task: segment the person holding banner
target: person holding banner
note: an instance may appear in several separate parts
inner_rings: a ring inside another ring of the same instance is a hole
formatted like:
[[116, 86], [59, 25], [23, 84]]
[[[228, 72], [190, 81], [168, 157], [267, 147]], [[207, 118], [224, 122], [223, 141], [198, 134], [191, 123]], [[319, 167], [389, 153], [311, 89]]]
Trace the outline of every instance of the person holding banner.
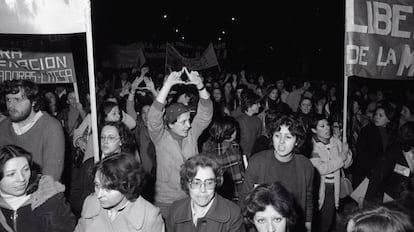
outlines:
[[[210, 124], [213, 113], [213, 106], [208, 93], [197, 71], [189, 71], [184, 67], [180, 72], [171, 72], [166, 79], [148, 113], [148, 128], [150, 137], [156, 147], [157, 165], [157, 171], [155, 189], [155, 204], [160, 208], [164, 218], [167, 218], [169, 206], [176, 200], [182, 199], [186, 197], [186, 193], [180, 188], [180, 180], [179, 169], [186, 159], [198, 154], [197, 140], [206, 127]], [[167, 97], [172, 87], [177, 84], [191, 84], [197, 87], [200, 99], [198, 103], [197, 113], [191, 123], [189, 110], [185, 105], [178, 103], [174, 103], [165, 107]], [[188, 81], [186, 82], [181, 79], [181, 75], [188, 75]]]
[[352, 154], [349, 149], [347, 144], [344, 144], [331, 133], [331, 128], [329, 123], [325, 116], [320, 114], [315, 114], [310, 124], [310, 128], [312, 133], [313, 150], [310, 160], [314, 166], [318, 171], [320, 175], [319, 196], [318, 200], [319, 206], [319, 226], [318, 231], [323, 232], [330, 232], [335, 222], [336, 211], [339, 207], [340, 183], [341, 168], [348, 168], [352, 163]]
[[41, 110], [41, 97], [38, 85], [31, 81], [25, 80], [14, 80], [5, 83], [5, 88], [4, 92], [6, 98], [9, 117], [0, 123], [0, 132], [3, 134], [0, 137], [0, 146], [11, 144], [19, 146], [32, 153], [34, 162], [43, 174], [52, 176], [56, 181], [60, 180], [63, 171], [65, 148], [65, 139], [62, 126], [58, 120]]

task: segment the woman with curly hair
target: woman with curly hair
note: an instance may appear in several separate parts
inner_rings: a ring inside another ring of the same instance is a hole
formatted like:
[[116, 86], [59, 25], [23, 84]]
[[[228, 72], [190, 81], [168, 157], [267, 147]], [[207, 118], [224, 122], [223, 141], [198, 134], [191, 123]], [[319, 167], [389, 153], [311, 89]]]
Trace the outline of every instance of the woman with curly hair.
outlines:
[[223, 184], [223, 173], [221, 167], [215, 160], [206, 156], [198, 155], [189, 158], [183, 165], [180, 171], [180, 181], [182, 190], [187, 193], [189, 197], [176, 201], [171, 205], [166, 222], [168, 232], [186, 232], [193, 231], [208, 232], [212, 231], [217, 232], [244, 232], [245, 230], [241, 213], [241, 209], [234, 203], [222, 197], [215, 190]]
[[302, 146], [305, 135], [305, 130], [302, 122], [293, 116], [284, 115], [277, 120], [267, 124], [269, 137], [272, 138], [273, 149], [263, 151], [256, 154], [249, 159], [249, 163], [246, 172], [242, 193], [242, 197], [247, 195], [251, 191], [259, 184], [267, 183], [268, 184], [278, 181], [290, 192], [291, 192], [301, 209], [300, 212], [301, 219], [299, 224], [303, 224], [310, 231], [312, 219], [313, 205], [313, 186], [314, 168], [309, 160], [298, 152]]
[[266, 232], [270, 231], [285, 232], [289, 232], [296, 231], [295, 228], [297, 217], [295, 209], [294, 201], [290, 193], [278, 182], [271, 184], [262, 184], [257, 186], [245, 199], [245, 206], [242, 211], [245, 223], [248, 227], [254, 226], [258, 232]]
[[95, 193], [91, 194], [85, 201], [82, 211], [82, 215], [74, 232], [91, 231], [98, 231], [102, 232], [109, 231], [132, 231], [136, 232], [141, 231], [165, 231], [164, 223], [161, 215], [159, 209], [140, 196], [144, 180], [144, 171], [133, 155], [129, 153], [117, 153], [106, 157], [94, 166], [93, 172], [94, 178]]
[[116, 152], [120, 152], [120, 151], [133, 153], [136, 151], [135, 142], [132, 132], [121, 122], [117, 121], [112, 121], [114, 122], [109, 121], [104, 123], [101, 130], [100, 137], [100, 145], [101, 149], [102, 157], [103, 158]]

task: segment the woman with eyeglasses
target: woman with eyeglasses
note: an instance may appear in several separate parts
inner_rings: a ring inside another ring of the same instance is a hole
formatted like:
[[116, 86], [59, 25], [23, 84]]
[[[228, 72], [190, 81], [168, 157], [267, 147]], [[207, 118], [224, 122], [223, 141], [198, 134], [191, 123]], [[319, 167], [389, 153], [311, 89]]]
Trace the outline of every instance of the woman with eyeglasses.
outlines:
[[101, 130], [100, 141], [100, 146], [102, 155], [102, 159], [103, 158], [116, 152], [120, 152], [121, 151], [134, 153], [135, 149], [134, 137], [131, 131], [126, 127], [124, 123], [120, 122], [105, 122]]
[[143, 169], [132, 154], [122, 152], [107, 156], [93, 167], [93, 171], [95, 192], [85, 200], [82, 211], [82, 215], [74, 232], [84, 232], [95, 231], [104, 232], [108, 231], [143, 232], [149, 231], [160, 232], [165, 232], [165, 226], [159, 209], [147, 201], [141, 196], [141, 192], [144, 181], [144, 171]]
[[174, 202], [170, 208], [169, 212], [169, 216], [166, 221], [167, 227], [167, 231], [172, 232], [189, 232], [195, 231], [202, 232], [206, 231], [227, 232], [245, 231], [241, 214], [241, 209], [234, 203], [222, 197], [216, 193], [217, 187], [221, 186], [223, 179], [222, 169], [216, 161], [206, 156], [197, 155], [188, 159], [181, 168], [180, 175], [181, 188], [190, 196]]
[[[131, 131], [127, 128], [125, 124], [121, 122], [105, 122], [101, 130], [100, 137], [100, 142], [101, 158], [104, 158], [118, 152], [129, 152], [134, 154], [135, 148], [134, 150], [135, 143], [134, 138]], [[84, 200], [87, 196], [93, 192], [93, 176], [91, 175], [93, 166], [95, 165], [94, 156], [86, 160], [82, 165], [79, 173], [77, 177], [77, 185], [74, 186], [71, 193], [72, 197], [71, 203], [74, 208], [75, 214], [78, 218], [80, 215], [80, 211]]]

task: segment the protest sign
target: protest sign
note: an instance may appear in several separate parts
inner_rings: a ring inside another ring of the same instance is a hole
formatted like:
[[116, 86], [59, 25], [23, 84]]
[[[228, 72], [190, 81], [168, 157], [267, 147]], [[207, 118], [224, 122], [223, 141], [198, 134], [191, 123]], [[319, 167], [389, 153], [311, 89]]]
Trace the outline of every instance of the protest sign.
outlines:
[[410, 0], [382, 0], [378, 1], [358, 0], [346, 0], [345, 62], [345, 75], [350, 76], [354, 75], [362, 77], [380, 79], [409, 79], [414, 77], [414, 1]]

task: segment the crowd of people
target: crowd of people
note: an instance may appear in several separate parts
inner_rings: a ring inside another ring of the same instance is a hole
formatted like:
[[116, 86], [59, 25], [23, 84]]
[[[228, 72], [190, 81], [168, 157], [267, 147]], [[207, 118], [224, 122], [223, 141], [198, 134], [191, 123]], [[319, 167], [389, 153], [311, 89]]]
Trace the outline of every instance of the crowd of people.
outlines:
[[[352, 86], [349, 99], [347, 138], [342, 138], [342, 115], [343, 103], [340, 83], [305, 81], [248, 74], [243, 69], [239, 72], [203, 72], [191, 71], [186, 68], [166, 74], [155, 73], [147, 64], [137, 70], [125, 70], [108, 78], [98, 74], [97, 85], [97, 122], [91, 120], [89, 93], [81, 89], [79, 102], [74, 89], [64, 86], [41, 86], [27, 80], [15, 80], [0, 84], [0, 231], [178, 231], [349, 231], [414, 231], [414, 94], [410, 87], [394, 94], [385, 88], [371, 88], [365, 84]], [[343, 194], [342, 180], [345, 176], [351, 180], [354, 189], [366, 188], [358, 197]], [[99, 151], [94, 151], [92, 133], [99, 133]], [[92, 123], [97, 123], [98, 132], [92, 131]], [[94, 153], [99, 152], [100, 160], [95, 160]]]

